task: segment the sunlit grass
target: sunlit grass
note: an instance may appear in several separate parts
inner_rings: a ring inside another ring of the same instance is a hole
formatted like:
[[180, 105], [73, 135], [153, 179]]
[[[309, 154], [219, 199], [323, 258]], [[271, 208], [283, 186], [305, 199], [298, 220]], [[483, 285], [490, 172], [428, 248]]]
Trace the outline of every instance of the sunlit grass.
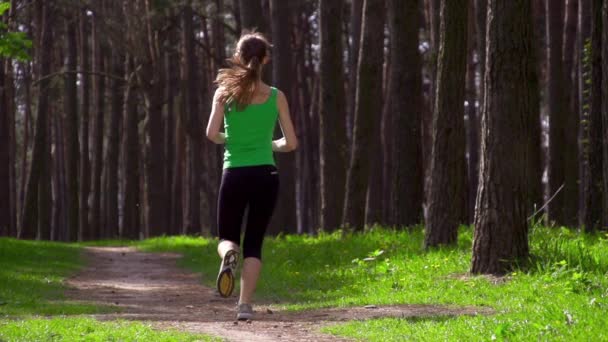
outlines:
[[183, 333], [176, 331], [163, 331], [153, 330], [149, 324], [123, 321], [101, 322], [90, 318], [63, 317], [50, 319], [31, 319], [23, 321], [0, 321], [0, 341], [59, 341], [72, 342], [81, 341], [94, 342], [117, 341], [126, 342], [131, 341], [135, 342], [144, 341], [181, 342], [198, 341], [222, 341], [218, 339], [214, 339], [206, 336]]
[[[470, 317], [439, 317], [407, 319], [384, 319], [362, 322], [357, 321], [325, 328], [326, 332], [368, 340], [519, 340], [608, 340], [604, 327], [608, 325], [608, 237], [604, 235], [587, 236], [565, 228], [554, 229], [534, 228], [531, 233], [531, 264], [525, 269], [518, 269], [497, 284], [484, 276], [468, 276], [471, 258], [472, 230], [464, 226], [460, 231], [457, 247], [422, 251], [423, 232], [420, 227], [411, 231], [396, 231], [377, 228], [363, 234], [321, 234], [315, 237], [290, 235], [266, 239], [263, 255], [264, 265], [257, 294], [258, 300], [285, 307], [290, 310], [368, 305], [410, 304], [480, 306], [493, 308], [495, 315]], [[218, 241], [191, 237], [176, 237], [143, 241], [140, 247], [150, 251], [175, 251], [185, 254], [180, 265], [203, 274], [203, 281], [212, 287], [220, 260], [215, 251]]]
[[73, 245], [49, 242], [19, 240], [4, 238], [0, 238], [0, 315], [65, 315], [106, 312], [109, 308], [86, 304], [66, 301], [63, 293], [64, 289], [62, 282], [64, 278], [72, 274], [82, 266], [79, 248]]
[[[99, 322], [93, 319], [78, 316], [85, 314], [95, 314], [116, 311], [116, 307], [109, 307], [70, 301], [64, 295], [65, 286], [63, 282], [65, 278], [73, 274], [84, 266], [80, 253], [81, 245], [36, 241], [27, 241], [4, 238], [0, 238], [0, 341], [63, 341], [67, 342], [78, 341], [209, 341], [213, 339], [200, 335], [185, 334], [173, 331], [159, 332], [142, 323], [124, 322]], [[117, 243], [105, 241], [96, 243], [102, 245]]]

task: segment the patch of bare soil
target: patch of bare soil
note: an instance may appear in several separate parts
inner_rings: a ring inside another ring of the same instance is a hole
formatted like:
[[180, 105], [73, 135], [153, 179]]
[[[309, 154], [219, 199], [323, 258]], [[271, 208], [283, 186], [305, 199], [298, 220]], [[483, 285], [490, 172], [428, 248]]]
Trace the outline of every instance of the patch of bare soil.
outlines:
[[84, 250], [89, 266], [67, 282], [69, 288], [66, 294], [69, 299], [119, 307], [120, 313], [92, 315], [99, 320], [125, 319], [145, 321], [160, 329], [173, 328], [183, 331], [213, 335], [231, 341], [343, 341], [347, 340], [318, 332], [321, 326], [352, 320], [362, 320], [383, 317], [400, 317], [491, 314], [492, 310], [488, 308], [427, 305], [376, 306], [326, 309], [295, 312], [287, 312], [268, 305], [255, 305], [255, 321], [235, 322], [236, 297], [226, 299], [219, 296], [214, 289], [201, 285], [200, 276], [176, 267], [176, 261], [182, 256], [169, 253], [144, 253], [128, 247], [89, 247]]

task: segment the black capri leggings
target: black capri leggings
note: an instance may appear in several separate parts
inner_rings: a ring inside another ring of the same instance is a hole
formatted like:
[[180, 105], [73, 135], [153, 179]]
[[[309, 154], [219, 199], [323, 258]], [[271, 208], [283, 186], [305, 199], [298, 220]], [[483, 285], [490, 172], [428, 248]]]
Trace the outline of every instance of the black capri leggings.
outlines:
[[223, 171], [218, 200], [218, 227], [220, 240], [228, 240], [240, 246], [241, 226], [246, 207], [249, 207], [245, 232], [243, 242], [243, 258], [254, 257], [261, 260], [261, 252], [264, 236], [274, 210], [278, 194], [279, 180], [277, 168], [272, 165], [255, 166], [228, 168]]

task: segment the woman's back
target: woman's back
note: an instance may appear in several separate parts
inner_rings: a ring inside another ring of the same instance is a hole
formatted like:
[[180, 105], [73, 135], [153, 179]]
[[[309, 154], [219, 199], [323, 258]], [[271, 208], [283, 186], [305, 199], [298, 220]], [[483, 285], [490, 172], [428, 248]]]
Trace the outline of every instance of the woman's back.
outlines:
[[237, 167], [259, 165], [275, 165], [272, 147], [272, 140], [278, 116], [277, 97], [277, 89], [270, 86], [270, 95], [268, 95], [266, 101], [261, 103], [252, 103], [241, 109], [234, 103], [225, 106], [224, 127], [226, 140], [225, 147], [223, 169]]

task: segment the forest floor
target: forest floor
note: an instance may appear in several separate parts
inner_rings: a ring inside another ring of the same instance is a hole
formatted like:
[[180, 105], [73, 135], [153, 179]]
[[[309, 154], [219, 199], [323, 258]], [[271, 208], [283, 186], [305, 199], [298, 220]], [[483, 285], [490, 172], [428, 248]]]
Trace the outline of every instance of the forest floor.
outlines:
[[350, 321], [360, 321], [384, 317], [406, 318], [490, 314], [492, 310], [486, 307], [443, 305], [376, 305], [303, 310], [297, 311], [285, 310], [279, 305], [268, 302], [255, 306], [256, 315], [254, 321], [240, 322], [235, 321], [236, 294], [229, 298], [221, 298], [214, 289], [201, 284], [200, 274], [191, 273], [177, 266], [177, 262], [182, 256], [176, 253], [152, 253], [142, 252], [133, 247], [86, 247], [83, 253], [88, 266], [67, 280], [66, 298], [79, 302], [114, 307], [117, 312], [90, 315], [99, 320], [130, 320], [143, 321], [160, 330], [173, 329], [191, 333], [216, 336], [229, 341], [346, 341], [342, 338], [319, 332], [320, 328]]

